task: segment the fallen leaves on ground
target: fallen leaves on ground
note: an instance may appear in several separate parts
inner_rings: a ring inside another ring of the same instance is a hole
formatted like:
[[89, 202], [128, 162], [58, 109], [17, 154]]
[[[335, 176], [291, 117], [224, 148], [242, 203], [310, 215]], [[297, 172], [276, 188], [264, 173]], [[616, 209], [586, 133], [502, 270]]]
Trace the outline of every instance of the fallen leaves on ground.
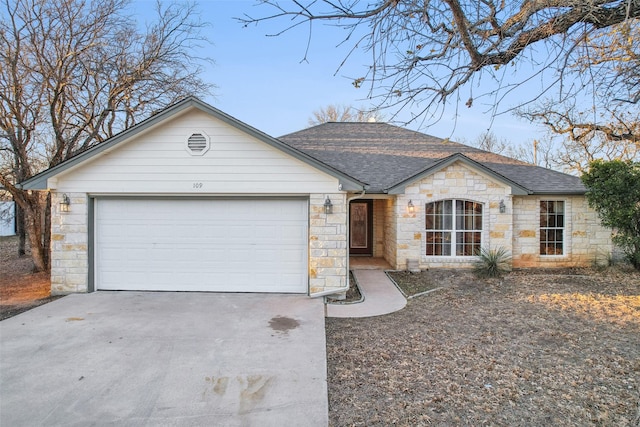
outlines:
[[538, 274], [528, 271], [513, 272], [502, 279], [480, 280], [465, 272], [440, 275], [443, 289], [410, 300], [404, 310], [386, 316], [358, 319], [326, 319], [330, 420], [331, 426], [445, 425], [470, 426], [489, 425], [512, 426], [550, 425], [559, 426], [638, 426], [640, 422], [640, 273], [628, 270], [603, 272], [580, 271], [569, 274]]
[[33, 263], [29, 254], [21, 257], [18, 256], [18, 240], [16, 236], [10, 237], [0, 237], [0, 320], [10, 317], [32, 308], [50, 301], [59, 297], [51, 297], [49, 272], [33, 273]]

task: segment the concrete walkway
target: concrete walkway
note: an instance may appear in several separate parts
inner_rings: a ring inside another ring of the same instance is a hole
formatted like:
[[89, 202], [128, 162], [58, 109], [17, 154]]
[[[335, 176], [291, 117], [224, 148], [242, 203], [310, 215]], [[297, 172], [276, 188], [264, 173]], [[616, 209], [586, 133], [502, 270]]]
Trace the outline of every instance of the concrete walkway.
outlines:
[[326, 304], [326, 317], [347, 318], [379, 316], [401, 310], [406, 304], [406, 299], [397, 288], [395, 285], [382, 270], [353, 270], [353, 273], [358, 283], [360, 290], [364, 297], [364, 301], [360, 303], [346, 304]]

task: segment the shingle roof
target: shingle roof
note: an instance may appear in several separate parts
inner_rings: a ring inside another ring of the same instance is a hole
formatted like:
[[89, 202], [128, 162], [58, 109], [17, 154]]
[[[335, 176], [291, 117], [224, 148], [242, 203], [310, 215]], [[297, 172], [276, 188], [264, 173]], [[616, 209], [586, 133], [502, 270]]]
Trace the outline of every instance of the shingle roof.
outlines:
[[578, 177], [536, 166], [514, 159], [422, 133], [383, 123], [337, 122], [330, 122], [279, 137], [279, 140], [369, 185], [369, 192], [382, 193], [404, 181], [419, 174], [443, 159], [459, 153], [481, 164], [486, 168], [526, 189], [533, 194], [584, 194], [585, 188]]

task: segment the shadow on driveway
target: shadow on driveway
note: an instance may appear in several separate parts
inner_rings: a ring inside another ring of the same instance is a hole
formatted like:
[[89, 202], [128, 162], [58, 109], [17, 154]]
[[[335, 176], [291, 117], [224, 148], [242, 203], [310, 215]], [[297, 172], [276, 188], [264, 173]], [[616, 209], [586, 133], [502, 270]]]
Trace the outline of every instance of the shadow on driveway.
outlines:
[[123, 425], [326, 426], [328, 422], [324, 312], [323, 300], [297, 295], [143, 292], [97, 292], [90, 294], [74, 294], [0, 322], [0, 425]]

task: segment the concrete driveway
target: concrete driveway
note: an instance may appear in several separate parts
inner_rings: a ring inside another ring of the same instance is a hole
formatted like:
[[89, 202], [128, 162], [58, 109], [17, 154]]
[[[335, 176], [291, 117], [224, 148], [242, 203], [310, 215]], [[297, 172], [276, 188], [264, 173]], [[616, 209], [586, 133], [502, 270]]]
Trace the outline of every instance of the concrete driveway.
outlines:
[[0, 322], [0, 426], [64, 426], [110, 425], [127, 426], [201, 425], [232, 426], [326, 426], [328, 422], [324, 317], [323, 300], [295, 295], [123, 292], [98, 292], [69, 296]]

